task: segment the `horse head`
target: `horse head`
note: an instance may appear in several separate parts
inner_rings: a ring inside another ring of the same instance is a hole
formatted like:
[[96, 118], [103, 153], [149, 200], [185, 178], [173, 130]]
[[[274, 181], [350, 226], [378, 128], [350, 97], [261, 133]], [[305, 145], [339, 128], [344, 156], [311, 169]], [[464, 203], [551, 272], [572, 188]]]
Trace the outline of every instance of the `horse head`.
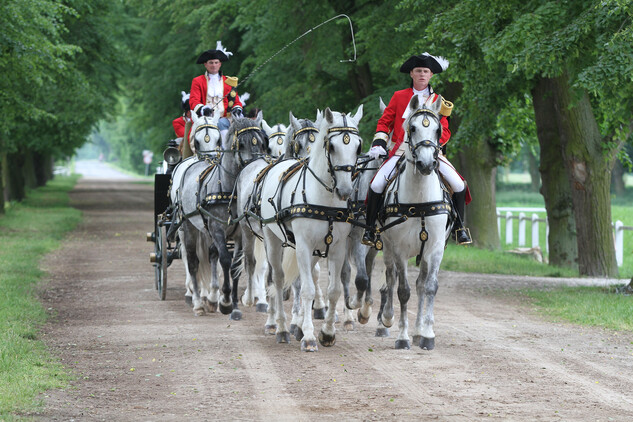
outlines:
[[228, 130], [227, 137], [223, 141], [223, 151], [230, 157], [227, 163], [233, 161], [238, 171], [254, 160], [266, 154], [268, 147], [268, 139], [265, 133], [261, 128], [262, 115], [260, 111], [255, 119], [245, 118], [234, 118], [232, 123]]
[[262, 119], [262, 128], [266, 134], [269, 140], [268, 143], [269, 147], [267, 152], [274, 157], [278, 157], [285, 153], [286, 147], [285, 143], [286, 135], [288, 128], [284, 125], [280, 123], [273, 125], [272, 127], [268, 125], [266, 121]]
[[220, 117], [218, 113], [214, 113], [215, 115], [208, 116], [204, 115], [199, 118], [195, 113], [191, 113], [193, 122], [191, 130], [191, 137], [196, 153], [201, 154], [209, 154], [218, 149], [221, 144], [220, 138], [221, 140], [220, 132], [217, 125]]
[[286, 157], [301, 158], [307, 157], [313, 148], [312, 146], [317, 138], [318, 130], [310, 119], [297, 119], [290, 111], [289, 113], [290, 125], [286, 134], [284, 145], [287, 147], [284, 153]]
[[414, 94], [408, 106], [409, 115], [403, 124], [405, 131], [405, 141], [408, 146], [405, 153], [407, 161], [415, 164], [415, 168], [423, 175], [428, 175], [439, 167], [439, 163], [438, 157], [440, 150], [439, 140], [441, 136], [442, 127], [440, 123], [440, 116], [439, 112], [441, 104], [441, 98], [429, 105], [425, 104], [420, 105], [418, 96]]
[[316, 168], [322, 162], [321, 166], [325, 165], [333, 183], [333, 190], [341, 200], [346, 200], [353, 193], [353, 183], [352, 178], [357, 158], [361, 151], [362, 140], [359, 134], [358, 125], [363, 115], [363, 106], [361, 105], [353, 116], [331, 110], [327, 107], [323, 113], [319, 113], [316, 125], [319, 129], [319, 135], [310, 154], [310, 166], [314, 160]]

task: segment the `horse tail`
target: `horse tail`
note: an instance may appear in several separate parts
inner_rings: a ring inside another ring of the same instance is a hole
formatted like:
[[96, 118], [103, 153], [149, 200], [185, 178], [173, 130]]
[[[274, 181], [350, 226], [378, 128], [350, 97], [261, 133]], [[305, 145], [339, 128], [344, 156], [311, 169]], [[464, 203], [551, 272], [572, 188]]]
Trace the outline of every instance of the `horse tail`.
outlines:
[[297, 263], [296, 257], [296, 253], [295, 249], [291, 248], [285, 248], [283, 252], [283, 257], [282, 266], [284, 274], [284, 288], [287, 288], [292, 285], [293, 281], [299, 277], [299, 269]]

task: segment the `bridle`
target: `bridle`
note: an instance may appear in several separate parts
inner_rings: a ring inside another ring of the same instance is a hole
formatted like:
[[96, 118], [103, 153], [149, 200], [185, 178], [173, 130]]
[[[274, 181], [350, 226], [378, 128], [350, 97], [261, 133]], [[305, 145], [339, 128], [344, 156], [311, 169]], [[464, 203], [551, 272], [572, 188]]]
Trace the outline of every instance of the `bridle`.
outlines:
[[[211, 139], [210, 135], [209, 130], [213, 130], [217, 131], [218, 135], [218, 139], [221, 139], [220, 131], [217, 125], [210, 123], [206, 123], [206, 116], [205, 119], [205, 123], [198, 125], [193, 135], [196, 148], [196, 152], [202, 154], [206, 154], [199, 151], [200, 150], [196, 136], [199, 132], [203, 130], [205, 131], [205, 135], [203, 139], [205, 143], [209, 143]], [[209, 154], [210, 152], [205, 153]]]
[[[343, 127], [335, 127], [328, 129], [327, 135], [324, 143], [324, 147], [328, 165], [328, 171], [331, 175], [333, 180], [332, 192], [336, 188], [337, 184], [336, 173], [334, 172], [340, 171], [353, 173], [356, 165], [356, 161], [352, 164], [343, 165], [336, 166], [332, 165], [330, 153], [330, 142], [335, 136], [342, 135], [343, 137], [343, 144], [348, 145], [351, 141], [351, 135], [360, 136], [357, 128], [348, 126], [346, 115], [343, 113]], [[358, 156], [360, 152], [360, 143], [359, 145], [357, 155]]]
[[[430, 147], [435, 149], [433, 155], [435, 162], [432, 170], [436, 170], [439, 165], [438, 158], [441, 148], [438, 141], [441, 137], [442, 131], [442, 127], [440, 123], [440, 115], [429, 109], [424, 108], [416, 110], [414, 113], [409, 119], [409, 124], [407, 128], [407, 143], [412, 157], [414, 157], [418, 148], [425, 147]], [[434, 141], [429, 139], [425, 139], [419, 142], [414, 145], [412, 141], [411, 132], [411, 123], [416, 116], [419, 115], [425, 116], [422, 122], [423, 127], [427, 127], [430, 125], [429, 116], [433, 118], [438, 123], [437, 140]], [[415, 164], [415, 161], [407, 159], [408, 162]]]
[[[265, 152], [261, 153], [253, 152], [253, 158], [247, 161], [243, 159], [240, 148], [239, 140], [242, 135], [249, 132], [256, 131], [260, 133], [264, 133], [259, 126], [250, 126], [235, 131], [233, 135], [233, 139], [231, 143], [230, 150], [223, 152], [232, 152], [237, 154], [240, 164], [242, 168], [264, 155], [266, 155]], [[254, 133], [251, 142], [253, 146], [257, 146], [259, 142], [259, 139]], [[262, 150], [265, 150], [265, 147], [262, 143]]]
[[[301, 145], [297, 139], [298, 136], [302, 134], [307, 134], [309, 143], [314, 143], [316, 139], [316, 134], [318, 134], [318, 129], [313, 126], [308, 126], [308, 122], [304, 121], [301, 125], [306, 125], [300, 129], [293, 134], [292, 142], [291, 140], [290, 145], [290, 149], [294, 154], [297, 158], [299, 153]], [[306, 148], [306, 152], [309, 154], [311, 150], [309, 144]]]

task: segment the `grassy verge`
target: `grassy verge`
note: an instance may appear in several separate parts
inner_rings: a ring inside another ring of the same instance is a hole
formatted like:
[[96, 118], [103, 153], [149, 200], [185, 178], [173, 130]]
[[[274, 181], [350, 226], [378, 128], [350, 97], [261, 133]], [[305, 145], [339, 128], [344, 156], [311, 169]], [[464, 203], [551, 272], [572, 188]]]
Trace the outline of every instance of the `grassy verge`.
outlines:
[[73, 229], [81, 219], [80, 212], [69, 207], [68, 193], [76, 183], [77, 177], [56, 177], [44, 187], [30, 192], [24, 202], [11, 204], [6, 210], [6, 215], [0, 217], [0, 419], [12, 419], [12, 414], [30, 411], [39, 406], [38, 395], [47, 389], [63, 387], [69, 378], [63, 367], [50, 356], [39, 336], [39, 328], [48, 316], [36, 294], [37, 284], [43, 275], [38, 263], [45, 254], [58, 247], [65, 233]]
[[615, 293], [615, 287], [564, 287], [545, 290], [528, 290], [522, 291], [539, 309], [543, 314], [558, 320], [563, 320], [582, 325], [597, 326], [619, 331], [633, 331], [633, 297]]

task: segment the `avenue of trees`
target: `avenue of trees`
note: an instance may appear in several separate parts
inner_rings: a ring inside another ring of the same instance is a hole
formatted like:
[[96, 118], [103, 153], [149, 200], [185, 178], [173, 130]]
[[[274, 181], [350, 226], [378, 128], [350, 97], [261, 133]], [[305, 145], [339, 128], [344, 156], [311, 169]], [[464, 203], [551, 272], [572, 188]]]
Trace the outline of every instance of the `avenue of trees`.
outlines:
[[[633, 123], [633, 0], [458, 0], [450, 2], [423, 0], [330, 0], [326, 1], [242, 0], [193, 1], [189, 0], [66, 0], [5, 0], [0, 7], [0, 84], [2, 175], [10, 199], [20, 198], [19, 188], [43, 182], [52, 158], [69, 155], [89, 137], [98, 144], [107, 139], [109, 151], [125, 167], [142, 171], [141, 150], [152, 149], [159, 156], [168, 140], [174, 137], [170, 122], [180, 114], [180, 91], [188, 91], [193, 77], [203, 72], [202, 66], [194, 64], [197, 56], [220, 40], [234, 55], [223, 66], [223, 73], [240, 77], [239, 91], [252, 94], [245, 109], [260, 107], [268, 123], [288, 123], [288, 111], [301, 118], [314, 118], [318, 107], [350, 112], [365, 104], [362, 132], [367, 150], [379, 115], [379, 97], [387, 102], [395, 90], [409, 86], [410, 79], [397, 70], [406, 57], [427, 51], [450, 59], [450, 69], [431, 80], [435, 89], [456, 105], [450, 122], [453, 135], [448, 150], [449, 157], [468, 180], [474, 199], [467, 209], [467, 220], [479, 248], [500, 248], [496, 227], [495, 196], [496, 170], [527, 143], [540, 154], [538, 171], [549, 220], [549, 247], [551, 264], [578, 268], [582, 275], [618, 276], [612, 236], [610, 202], [611, 173], [618, 159], [627, 164], [623, 146], [630, 142]], [[322, 22], [340, 14], [347, 14], [353, 22], [357, 61], [349, 61], [355, 55], [348, 21], [342, 17], [319, 27]]]

